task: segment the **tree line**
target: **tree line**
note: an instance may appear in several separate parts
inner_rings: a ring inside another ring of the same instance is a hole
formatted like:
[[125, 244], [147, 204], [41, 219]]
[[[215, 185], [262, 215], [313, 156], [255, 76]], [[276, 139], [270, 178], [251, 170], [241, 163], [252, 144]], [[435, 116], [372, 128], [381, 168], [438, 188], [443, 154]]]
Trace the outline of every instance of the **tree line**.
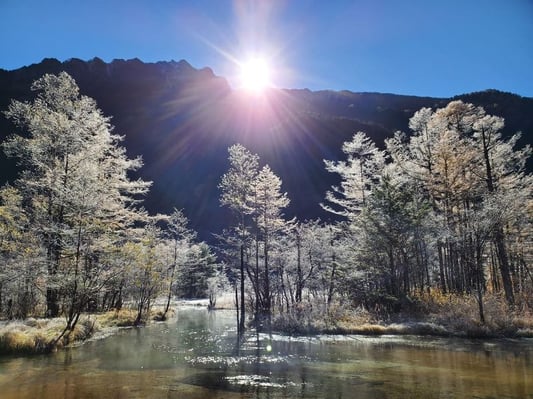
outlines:
[[532, 308], [533, 275], [529, 265], [532, 258], [531, 236], [532, 180], [524, 167], [531, 152], [529, 146], [515, 149], [520, 133], [507, 140], [502, 139], [503, 119], [486, 113], [482, 108], [454, 100], [442, 109], [422, 108], [409, 121], [410, 135], [400, 132], [385, 141], [385, 149], [381, 149], [361, 131], [341, 147], [346, 159], [325, 161], [325, 168], [339, 177], [339, 183], [326, 193], [323, 208], [340, 217], [341, 221], [329, 225], [318, 220], [301, 222], [284, 218], [283, 213], [289, 202], [287, 194], [280, 191], [281, 181], [268, 166], [258, 169], [259, 157], [238, 144], [229, 148], [230, 168], [221, 180], [221, 204], [231, 209], [234, 217], [233, 224], [224, 235], [227, 259], [236, 269], [236, 296], [239, 331], [243, 331], [247, 308], [252, 310], [254, 322], [261, 328], [270, 325], [273, 312], [298, 317], [303, 302], [308, 306], [321, 306], [326, 315], [333, 300], [382, 312], [397, 312], [415, 296], [433, 292], [476, 296], [480, 320], [484, 322], [483, 296], [488, 292], [503, 295], [510, 307]]
[[397, 132], [381, 149], [361, 131], [343, 145], [344, 159], [324, 160], [325, 169], [337, 176], [339, 182], [326, 193], [322, 207], [333, 214], [338, 222], [288, 220], [283, 213], [290, 201], [274, 171], [240, 143], [229, 147], [229, 167], [219, 184], [221, 206], [228, 207], [232, 216], [214, 249], [196, 239], [182, 211], [176, 210], [169, 215], [151, 215], [142, 208], [142, 200], [149, 192], [150, 183], [130, 176], [143, 165], [141, 158], [129, 159], [118, 135], [113, 134], [110, 119], [104, 116], [92, 99], [81, 95], [75, 81], [66, 73], [44, 76], [31, 86], [38, 96], [31, 102], [12, 101], [6, 114], [25, 134], [11, 136], [2, 144], [6, 154], [19, 160], [20, 173], [17, 180], [0, 188], [0, 315], [5, 318], [24, 318], [31, 315], [67, 317], [66, 334], [73, 329], [82, 312], [120, 308], [126, 302], [137, 310], [137, 323], [143, 322], [157, 297], [165, 299], [163, 318], [174, 294], [189, 297], [209, 296], [211, 307], [216, 303], [216, 292], [226, 279], [233, 288], [239, 333], [244, 332], [249, 321], [259, 329], [271, 330], [273, 315], [297, 317], [311, 306], [327, 314], [335, 302], [382, 312], [398, 311], [415, 296], [435, 292], [476, 296], [481, 322], [484, 318], [483, 299], [486, 293], [502, 294], [510, 307], [533, 308], [533, 276], [531, 268], [531, 175], [525, 170], [530, 148], [515, 149], [519, 133], [506, 140], [501, 135], [504, 121], [471, 104], [455, 101], [440, 109], [422, 108], [409, 120], [410, 133]]

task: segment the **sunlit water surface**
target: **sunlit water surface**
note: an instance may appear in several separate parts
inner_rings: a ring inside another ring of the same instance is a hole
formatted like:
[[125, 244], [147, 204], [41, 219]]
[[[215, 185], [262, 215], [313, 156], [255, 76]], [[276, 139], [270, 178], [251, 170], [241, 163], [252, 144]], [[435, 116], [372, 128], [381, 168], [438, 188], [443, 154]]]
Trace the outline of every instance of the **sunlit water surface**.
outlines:
[[402, 337], [328, 336], [291, 338], [277, 335], [257, 337], [250, 332], [243, 345], [237, 347], [234, 312], [225, 311], [209, 312], [202, 308], [180, 308], [175, 319], [145, 328], [121, 330], [118, 334], [50, 355], [16, 358], [0, 358], [0, 398], [178, 398], [182, 399], [235, 398], [346, 398], [511, 398], [522, 399], [533, 398], [533, 340], [472, 341], [457, 339], [422, 338], [414, 336]]

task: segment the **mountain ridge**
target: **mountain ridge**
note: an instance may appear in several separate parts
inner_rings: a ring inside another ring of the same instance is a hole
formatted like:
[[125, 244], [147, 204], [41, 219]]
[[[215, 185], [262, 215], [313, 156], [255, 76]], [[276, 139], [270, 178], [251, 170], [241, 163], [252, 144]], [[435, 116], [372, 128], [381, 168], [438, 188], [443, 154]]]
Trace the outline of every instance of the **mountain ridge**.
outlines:
[[[519, 145], [530, 144], [533, 127], [533, 99], [492, 89], [445, 98], [410, 96], [396, 94], [304, 89], [271, 89], [262, 97], [254, 98], [241, 91], [232, 89], [224, 77], [216, 76], [210, 68], [195, 69], [186, 60], [145, 63], [138, 59], [125, 60], [117, 59], [107, 63], [96, 57], [88, 61], [73, 58], [63, 62], [51, 59], [10, 71], [0, 70], [0, 110], [5, 110], [11, 99], [30, 100], [35, 95], [30, 90], [31, 83], [46, 73], [58, 73], [64, 70], [74, 77], [82, 94], [92, 97], [106, 116], [111, 116], [116, 133], [125, 136], [124, 144], [130, 156], [142, 155], [146, 165], [138, 173], [139, 177], [154, 181], [153, 189], [146, 201], [146, 207], [153, 212], [168, 212], [174, 207], [183, 208], [202, 239], [210, 240], [211, 232], [219, 232], [227, 219], [227, 212], [219, 206], [217, 187], [221, 176], [227, 168], [227, 147], [239, 141], [262, 158], [283, 181], [283, 189], [293, 201], [286, 214], [302, 219], [330, 217], [319, 206], [327, 189], [336, 182], [336, 178], [324, 170], [323, 159], [340, 159], [342, 142], [350, 139], [356, 131], [363, 130], [380, 145], [396, 130], [407, 131], [409, 118], [421, 107], [442, 107], [454, 99], [461, 99], [484, 107], [488, 113], [504, 117], [506, 121], [505, 136], [520, 130], [524, 133]], [[1, 155], [1, 181], [13, 180], [16, 173], [15, 163]], [[0, 114], [0, 141], [17, 129]]]

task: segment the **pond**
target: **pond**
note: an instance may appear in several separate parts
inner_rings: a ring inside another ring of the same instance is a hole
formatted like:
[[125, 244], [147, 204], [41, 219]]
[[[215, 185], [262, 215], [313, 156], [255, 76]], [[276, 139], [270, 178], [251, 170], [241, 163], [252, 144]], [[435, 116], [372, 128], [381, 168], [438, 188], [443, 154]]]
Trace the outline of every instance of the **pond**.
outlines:
[[292, 337], [248, 334], [243, 345], [237, 346], [234, 312], [228, 311], [208, 312], [205, 308], [179, 308], [176, 318], [144, 328], [122, 330], [112, 336], [48, 355], [28, 357], [0, 357], [0, 397], [4, 399], [19, 398], [170, 398], [190, 399], [275, 398], [363, 398], [514, 398], [518, 399], [533, 398], [533, 339], [484, 341], [410, 336], [338, 336]]

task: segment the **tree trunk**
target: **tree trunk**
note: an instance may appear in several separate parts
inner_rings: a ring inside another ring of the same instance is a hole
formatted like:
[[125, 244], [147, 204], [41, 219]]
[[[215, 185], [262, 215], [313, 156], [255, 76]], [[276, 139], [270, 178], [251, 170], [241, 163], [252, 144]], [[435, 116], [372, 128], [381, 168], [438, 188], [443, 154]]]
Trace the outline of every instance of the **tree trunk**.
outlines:
[[444, 266], [443, 248], [442, 243], [438, 242], [438, 248], [439, 268], [439, 277], [442, 294], [447, 292], [446, 285]]
[[[501, 276], [507, 302], [512, 306], [514, 303], [514, 297], [508, 257], [505, 245], [505, 239], [502, 226], [497, 226], [494, 238]], [[486, 180], [488, 191], [491, 193], [496, 192], [490, 159], [490, 137], [487, 137], [487, 133], [483, 127], [481, 133], [486, 174]]]
[[259, 283], [259, 238], [256, 232], [255, 247], [255, 291], [256, 295], [255, 304], [255, 314], [254, 316], [255, 326], [258, 331], [260, 319], [259, 321], [260, 305], [260, 299], [261, 295]]
[[[51, 285], [49, 281], [46, 291], [46, 301], [47, 305], [46, 316], [50, 318], [59, 317], [59, 297], [60, 299], [59, 291], [54, 285], [53, 281]], [[53, 280], [55, 277], [59, 268], [59, 248], [53, 243], [49, 245], [47, 257], [48, 263], [48, 277]]]
[[264, 290], [264, 306], [262, 312], [264, 318], [266, 315], [267, 321], [267, 329], [270, 335], [271, 331], [271, 307], [272, 307], [271, 303], [270, 282], [269, 264], [268, 253], [268, 241], [265, 236], [264, 245], [264, 271], [265, 275]]
[[296, 288], [295, 299], [298, 303], [302, 301], [303, 279], [303, 275], [301, 267], [301, 241], [299, 236], [297, 236], [297, 242], [296, 240], [297, 246], [297, 277]]
[[482, 249], [478, 247], [476, 250], [476, 271], [477, 299], [479, 311], [480, 321], [483, 324], [485, 324], [484, 310], [483, 303], [483, 292], [485, 283], [484, 281], [483, 274], [482, 253]]
[[335, 253], [333, 253], [332, 258], [332, 267], [329, 284], [328, 290], [326, 308], [327, 306], [327, 310], [329, 313], [329, 307], [333, 298], [334, 288], [334, 282], [336, 278], [336, 260]]
[[236, 315], [236, 323], [238, 331], [239, 331], [240, 325], [240, 310], [238, 292], [238, 284], [235, 284], [235, 297]]
[[245, 286], [244, 253], [244, 244], [241, 244], [240, 251], [240, 317], [238, 329], [239, 334], [243, 336], [245, 329]]
[[47, 317], [51, 318], [58, 317], [59, 313], [59, 292], [56, 288], [48, 287], [46, 291], [46, 295], [47, 311], [46, 313]]
[[505, 246], [503, 232], [501, 227], [498, 227], [496, 231], [495, 238], [496, 251], [499, 263], [501, 276], [507, 302], [511, 305], [515, 304], [514, 303], [514, 296], [512, 283], [509, 264], [507, 253]]
[[166, 315], [169, 309], [172, 295], [172, 290], [175, 271], [176, 267], [177, 259], [177, 241], [174, 242], [174, 246], [173, 263], [171, 269], [171, 273], [167, 298], [167, 302], [163, 313], [162, 319], [164, 320], [166, 319]]

